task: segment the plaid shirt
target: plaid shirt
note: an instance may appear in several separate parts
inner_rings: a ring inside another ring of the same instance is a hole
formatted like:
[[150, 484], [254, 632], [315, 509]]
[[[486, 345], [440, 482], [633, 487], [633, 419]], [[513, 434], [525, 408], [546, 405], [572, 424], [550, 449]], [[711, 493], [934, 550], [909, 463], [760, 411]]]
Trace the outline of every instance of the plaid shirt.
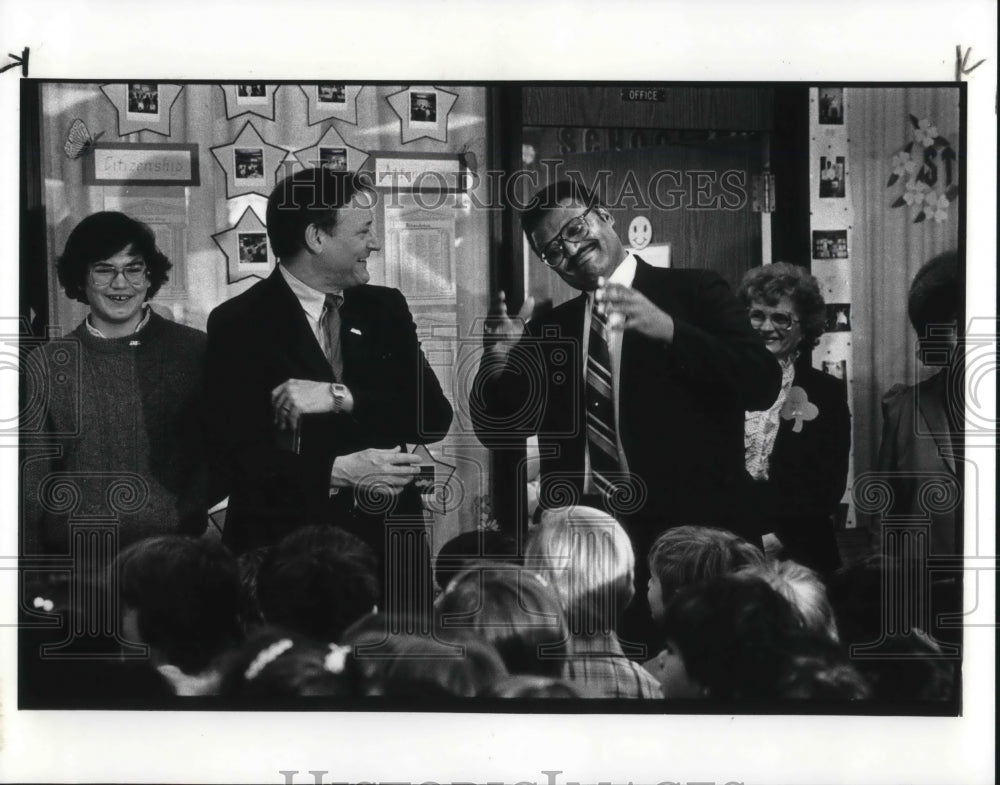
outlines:
[[565, 677], [590, 692], [592, 697], [628, 699], [635, 698], [663, 699], [660, 683], [639, 664], [630, 660], [624, 655], [616, 638], [598, 640], [575, 638], [565, 667]]

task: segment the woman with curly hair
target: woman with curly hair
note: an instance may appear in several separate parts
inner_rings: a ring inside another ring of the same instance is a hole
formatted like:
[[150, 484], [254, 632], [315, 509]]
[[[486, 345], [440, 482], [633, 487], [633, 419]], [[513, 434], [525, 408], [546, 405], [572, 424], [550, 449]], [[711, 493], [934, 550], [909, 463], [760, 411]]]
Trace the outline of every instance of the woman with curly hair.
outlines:
[[745, 430], [745, 456], [747, 472], [752, 480], [751, 512], [760, 517], [764, 532], [775, 532], [782, 545], [781, 557], [792, 559], [827, 575], [839, 566], [840, 559], [834, 532], [836, 511], [846, 488], [851, 430], [845, 382], [797, 361], [817, 344], [825, 323], [825, 304], [816, 279], [800, 267], [784, 262], [751, 269], [741, 282], [740, 293], [752, 324], [782, 367], [782, 386], [776, 401], [766, 410], [747, 412]]

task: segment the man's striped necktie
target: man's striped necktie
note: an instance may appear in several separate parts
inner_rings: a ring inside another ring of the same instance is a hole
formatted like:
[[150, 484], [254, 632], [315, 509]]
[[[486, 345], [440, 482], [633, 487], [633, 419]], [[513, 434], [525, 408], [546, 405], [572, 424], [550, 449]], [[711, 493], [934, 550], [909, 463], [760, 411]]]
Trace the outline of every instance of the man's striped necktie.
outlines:
[[620, 473], [612, 382], [611, 364], [608, 343], [608, 329], [605, 317], [597, 311], [596, 302], [592, 314], [589, 338], [586, 377], [587, 434], [591, 473], [594, 485], [603, 494], [608, 494], [613, 488], [616, 476]]

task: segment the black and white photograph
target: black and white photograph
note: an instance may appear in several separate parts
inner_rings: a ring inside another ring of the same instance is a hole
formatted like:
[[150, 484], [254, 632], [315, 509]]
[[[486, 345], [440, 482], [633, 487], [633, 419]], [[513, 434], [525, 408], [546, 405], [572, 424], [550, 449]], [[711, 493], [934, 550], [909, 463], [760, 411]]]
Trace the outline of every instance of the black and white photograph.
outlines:
[[254, 104], [267, 103], [268, 99], [266, 85], [262, 83], [239, 83], [236, 87], [237, 104]]
[[813, 243], [812, 258], [817, 260], [838, 259], [848, 259], [847, 230], [814, 230], [812, 233]]
[[[672, 28], [691, 43], [677, 63], [662, 64], [671, 45], [667, 13], [580, 20], [536, 7], [529, 21], [547, 45], [499, 46], [484, 15], [453, 21], [417, 15], [402, 32], [392, 14], [372, 26], [344, 10], [298, 14], [291, 0], [280, 23], [245, 12], [244, 58], [227, 58], [234, 18], [190, 20], [184, 29], [211, 28], [212, 73], [159, 61], [57, 72], [33, 27], [12, 30], [37, 56], [29, 79], [0, 75], [0, 177], [19, 184], [19, 201], [1, 208], [19, 286], [0, 345], [10, 358], [0, 444], [7, 444], [1, 649], [4, 777], [12, 781], [477, 782], [565, 785], [589, 782], [993, 782], [993, 747], [993, 581], [968, 565], [993, 563], [995, 411], [978, 379], [995, 379], [994, 292], [973, 282], [990, 269], [996, 183], [978, 184], [995, 160], [995, 36], [966, 38], [945, 13], [918, 63], [907, 17], [856, 22], [877, 38], [907, 42], [887, 70], [885, 49], [852, 50], [849, 36], [805, 44], [799, 7], [759, 17], [767, 28], [796, 24], [795, 49], [759, 44], [723, 70], [728, 43]], [[886, 185], [907, 146], [940, 137], [956, 152], [945, 219], [917, 222]], [[100, 146], [74, 159], [64, 149], [75, 119], [125, 149], [148, 138], [116, 139], [117, 109], [101, 86], [128, 83], [129, 113], [145, 113], [159, 82], [156, 110], [174, 117], [155, 160]], [[156, 186], [103, 185], [90, 172], [150, 165]], [[170, 179], [181, 145], [201, 151], [201, 177]], [[273, 118], [235, 119], [231, 91], [242, 102], [270, 101]], [[773, 175], [772, 212], [754, 211], [754, 181]], [[956, 41], [987, 64], [955, 79]], [[456, 190], [406, 187], [468, 171]], [[436, 69], [436, 46], [476, 76]], [[643, 248], [628, 233], [640, 217], [656, 242]], [[631, 69], [607, 62], [606, 49], [633, 56]], [[346, 90], [354, 123], [335, 116]]]
[[844, 97], [844, 87], [819, 87], [818, 92], [818, 124], [823, 125], [844, 125], [843, 113]]
[[127, 115], [134, 115], [136, 119], [142, 119], [147, 120], [159, 115], [159, 92], [158, 85], [153, 83], [128, 82]]
[[317, 84], [317, 102], [323, 104], [344, 104], [346, 100], [345, 84], [323, 83]]
[[851, 309], [850, 304], [826, 304], [826, 315], [825, 332], [843, 332], [851, 330]]
[[338, 147], [331, 147], [319, 146], [320, 165], [326, 168], [336, 171], [346, 171], [348, 167], [346, 148]]
[[846, 188], [845, 179], [846, 175], [845, 156], [821, 156], [820, 161], [819, 192], [820, 198], [844, 198], [846, 194]]
[[238, 232], [239, 258], [240, 264], [266, 264], [268, 261], [267, 244], [267, 237], [265, 233], [249, 232]]
[[433, 123], [437, 123], [437, 97], [436, 93], [428, 92], [412, 92], [409, 94], [410, 100], [410, 122]]
[[264, 154], [262, 148], [243, 148], [237, 147], [233, 149], [235, 170], [234, 177], [237, 182], [249, 180], [264, 180]]
[[823, 372], [840, 380], [846, 380], [847, 376], [847, 365], [846, 360], [822, 360], [822, 368]]

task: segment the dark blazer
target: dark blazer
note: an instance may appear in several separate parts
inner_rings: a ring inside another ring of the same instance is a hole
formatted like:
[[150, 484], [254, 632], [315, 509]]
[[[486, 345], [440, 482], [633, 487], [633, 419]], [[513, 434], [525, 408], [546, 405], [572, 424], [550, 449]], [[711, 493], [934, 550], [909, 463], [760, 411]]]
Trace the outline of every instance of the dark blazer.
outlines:
[[[748, 323], [745, 310], [719, 275], [708, 271], [652, 268], [639, 259], [633, 287], [674, 318], [674, 342], [667, 347], [627, 329], [622, 341], [619, 404], [620, 436], [628, 466], [642, 497], [631, 503], [634, 513], [623, 515], [639, 554], [650, 536], [675, 524], [711, 524], [742, 531], [746, 480], [743, 440], [744, 410], [769, 406], [780, 389], [780, 368]], [[541, 459], [541, 504], [550, 507], [578, 500], [583, 489], [586, 439], [583, 372], [582, 329], [587, 297], [582, 295], [554, 309], [541, 323], [529, 323], [526, 334], [511, 351], [501, 372], [488, 360], [481, 365], [469, 404], [476, 433], [485, 446], [498, 446], [537, 432]]]
[[751, 508], [760, 514], [762, 530], [776, 532], [784, 545], [783, 555], [828, 575], [841, 564], [834, 532], [837, 510], [846, 488], [851, 438], [851, 423], [845, 382], [820, 371], [806, 366], [796, 367], [793, 384], [805, 391], [807, 399], [818, 409], [815, 419], [803, 421], [801, 431], [795, 432], [793, 419], [780, 418], [778, 432], [769, 465], [769, 480], [751, 483]]
[[[961, 432], [950, 423], [947, 413], [953, 391], [950, 387], [954, 380], [952, 372], [945, 370], [914, 386], [896, 385], [883, 398], [884, 426], [878, 460], [878, 470], [887, 474], [894, 491], [892, 507], [885, 512], [887, 516], [913, 515], [929, 519], [931, 528], [931, 551], [938, 555], [951, 555], [962, 552], [962, 454], [963, 440]], [[933, 484], [942, 494], [930, 493]]]
[[[230, 498], [223, 540], [237, 552], [272, 543], [307, 521], [329, 521], [332, 512], [329, 491], [331, 467], [336, 457], [373, 447], [386, 448], [441, 440], [449, 429], [453, 411], [419, 346], [416, 330], [404, 297], [398, 290], [366, 285], [346, 290], [341, 310], [344, 380], [354, 396], [353, 413], [308, 415], [302, 418], [299, 451], [294, 453], [289, 434], [275, 428], [270, 391], [290, 378], [333, 382], [331, 368], [293, 292], [276, 268], [270, 277], [214, 309], [209, 318], [206, 369], [206, 392], [210, 410], [210, 431], [215, 461]], [[397, 499], [396, 511], [420, 516], [419, 498], [411, 486]]]

